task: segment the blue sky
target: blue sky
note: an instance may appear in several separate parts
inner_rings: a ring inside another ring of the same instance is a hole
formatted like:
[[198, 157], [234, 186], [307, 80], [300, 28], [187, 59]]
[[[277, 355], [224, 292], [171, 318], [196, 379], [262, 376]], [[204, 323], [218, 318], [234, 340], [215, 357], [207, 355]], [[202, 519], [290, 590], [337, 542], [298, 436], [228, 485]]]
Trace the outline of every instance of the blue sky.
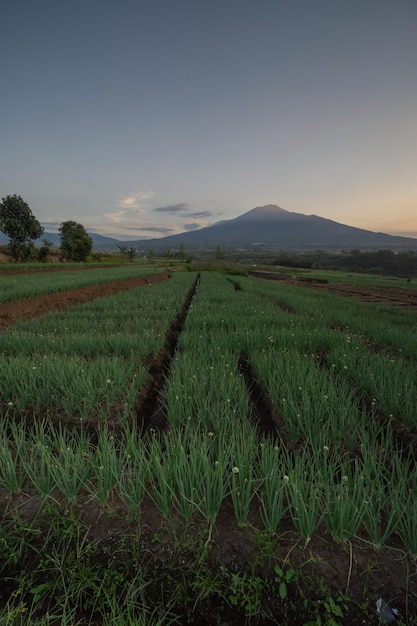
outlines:
[[71, 0], [5, 0], [0, 6], [0, 60], [2, 93], [0, 101], [0, 196], [20, 194], [49, 232], [64, 220], [75, 219], [92, 231], [128, 239], [173, 234], [237, 216], [257, 206], [274, 203], [290, 211], [314, 214], [358, 227], [417, 236], [417, 0]]

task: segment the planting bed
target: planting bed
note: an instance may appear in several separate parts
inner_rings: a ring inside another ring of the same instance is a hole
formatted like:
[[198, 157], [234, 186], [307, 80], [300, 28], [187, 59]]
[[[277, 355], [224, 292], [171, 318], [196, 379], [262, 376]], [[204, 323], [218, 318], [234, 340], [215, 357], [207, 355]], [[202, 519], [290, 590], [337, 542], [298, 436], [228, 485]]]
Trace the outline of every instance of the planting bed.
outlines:
[[325, 280], [318, 280], [306, 278], [300, 278], [292, 280], [288, 275], [262, 272], [250, 272], [251, 275], [258, 278], [280, 281], [297, 286], [301, 286], [324, 291], [346, 298], [354, 298], [369, 303], [375, 303], [386, 304], [392, 306], [399, 306], [408, 309], [417, 310], [417, 290], [408, 288], [407, 289], [395, 287], [380, 287], [357, 285], [353, 284], [329, 282]]
[[0, 328], [9, 326], [20, 320], [44, 315], [52, 311], [61, 310], [74, 305], [86, 303], [98, 298], [102, 298], [119, 293], [126, 290], [151, 284], [164, 280], [168, 277], [169, 272], [159, 273], [122, 280], [113, 281], [97, 285], [93, 285], [56, 293], [49, 293], [22, 300], [13, 301], [0, 304]]
[[[116, 329], [109, 330], [88, 305], [77, 326], [93, 322], [98, 328], [96, 352], [88, 352], [86, 364], [98, 361], [101, 331], [121, 370], [126, 362], [126, 381], [133, 385], [127, 396], [123, 377], [113, 395], [99, 397], [91, 412], [84, 414], [82, 405], [69, 411], [55, 403], [20, 407], [16, 398], [9, 402], [3, 389], [1, 451], [5, 455], [0, 479], [1, 559], [0, 615], [11, 624], [168, 624], [230, 626], [245, 624], [339, 625], [380, 624], [375, 602], [380, 598], [399, 610], [398, 623], [417, 625], [417, 520], [415, 454], [416, 428], [404, 426], [401, 404], [395, 416], [383, 397], [374, 398], [358, 385], [348, 359], [352, 342], [362, 350], [360, 339], [332, 329], [304, 314], [277, 289], [259, 288], [250, 277], [232, 281], [218, 274], [175, 275], [159, 274], [37, 297], [0, 306], [0, 321], [4, 329], [3, 355], [19, 358], [24, 351], [11, 329], [31, 330], [23, 321], [105, 297]], [[131, 331], [131, 342], [149, 326], [151, 350], [116, 342], [127, 322], [125, 306], [116, 294], [127, 289], [137, 290], [129, 316], [136, 321]], [[57, 315], [44, 318], [42, 354], [48, 362], [57, 350], [52, 332], [70, 349], [71, 334]], [[69, 475], [86, 472], [73, 495], [57, 474], [67, 462]], [[399, 356], [397, 360], [406, 374], [410, 364]], [[144, 308], [147, 298], [155, 298], [149, 311]], [[140, 369], [141, 383], [132, 383]]]

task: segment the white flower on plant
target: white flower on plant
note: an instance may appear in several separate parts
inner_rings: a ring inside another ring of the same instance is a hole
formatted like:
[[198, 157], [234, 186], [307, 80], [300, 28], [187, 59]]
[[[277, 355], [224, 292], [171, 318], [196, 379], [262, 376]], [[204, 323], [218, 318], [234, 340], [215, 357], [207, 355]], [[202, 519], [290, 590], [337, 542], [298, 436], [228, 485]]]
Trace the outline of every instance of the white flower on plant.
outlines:
[[111, 384], [112, 381], [110, 379], [106, 379], [106, 384]]
[[288, 475], [284, 475], [283, 478], [284, 483], [288, 483], [289, 481], [290, 480]]
[[13, 403], [14, 402], [9, 401], [7, 406], [10, 408], [14, 406]]
[[236, 466], [235, 465], [232, 469], [232, 473], [237, 474], [239, 473], [239, 468]]

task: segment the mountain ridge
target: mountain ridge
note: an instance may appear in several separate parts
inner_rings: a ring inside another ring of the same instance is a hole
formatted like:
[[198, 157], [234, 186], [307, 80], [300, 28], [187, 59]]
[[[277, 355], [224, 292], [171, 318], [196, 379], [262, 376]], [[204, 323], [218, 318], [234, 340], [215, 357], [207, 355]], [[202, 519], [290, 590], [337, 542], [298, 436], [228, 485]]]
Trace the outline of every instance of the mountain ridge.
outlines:
[[[231, 250], [262, 250], [274, 252], [283, 251], [303, 251], [314, 250], [333, 251], [354, 249], [365, 250], [387, 249], [396, 250], [417, 250], [417, 238], [394, 235], [357, 228], [315, 215], [309, 215], [288, 211], [276, 205], [270, 204], [256, 207], [232, 219], [220, 221], [200, 229], [155, 239], [137, 239], [124, 241], [87, 231], [93, 241], [93, 250], [115, 252], [120, 244], [144, 253], [150, 250], [161, 253], [174, 250], [182, 246], [191, 251], [200, 251], [214, 250], [218, 247]], [[35, 241], [35, 245], [41, 245], [43, 237], [56, 246], [60, 246], [60, 238], [58, 234], [45, 232], [41, 238]], [[0, 232], [0, 243], [7, 243], [9, 238]]]
[[182, 245], [188, 250], [210, 250], [220, 246], [226, 249], [236, 249], [275, 251], [300, 251], [315, 250], [334, 251], [346, 249], [360, 249], [365, 250], [386, 249], [402, 250], [417, 249], [417, 239], [403, 237], [361, 229], [315, 215], [307, 215], [288, 211], [277, 206], [269, 204], [255, 208], [233, 219], [225, 220], [195, 231], [168, 236], [160, 239], [139, 240], [130, 244], [145, 250], [153, 249], [155, 251], [174, 249]]

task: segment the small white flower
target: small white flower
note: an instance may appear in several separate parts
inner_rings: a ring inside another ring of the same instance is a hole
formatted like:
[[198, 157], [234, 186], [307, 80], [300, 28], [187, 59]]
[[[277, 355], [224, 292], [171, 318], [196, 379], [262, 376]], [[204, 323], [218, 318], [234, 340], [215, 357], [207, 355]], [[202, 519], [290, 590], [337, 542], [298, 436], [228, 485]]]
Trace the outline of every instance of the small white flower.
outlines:
[[8, 405], [6, 405], [10, 408], [13, 407], [13, 402], [8, 402]]
[[288, 475], [284, 475], [283, 479], [284, 483], [288, 483], [289, 481], [290, 480]]
[[236, 466], [235, 465], [232, 469], [232, 473], [237, 474], [239, 473], [239, 468]]

